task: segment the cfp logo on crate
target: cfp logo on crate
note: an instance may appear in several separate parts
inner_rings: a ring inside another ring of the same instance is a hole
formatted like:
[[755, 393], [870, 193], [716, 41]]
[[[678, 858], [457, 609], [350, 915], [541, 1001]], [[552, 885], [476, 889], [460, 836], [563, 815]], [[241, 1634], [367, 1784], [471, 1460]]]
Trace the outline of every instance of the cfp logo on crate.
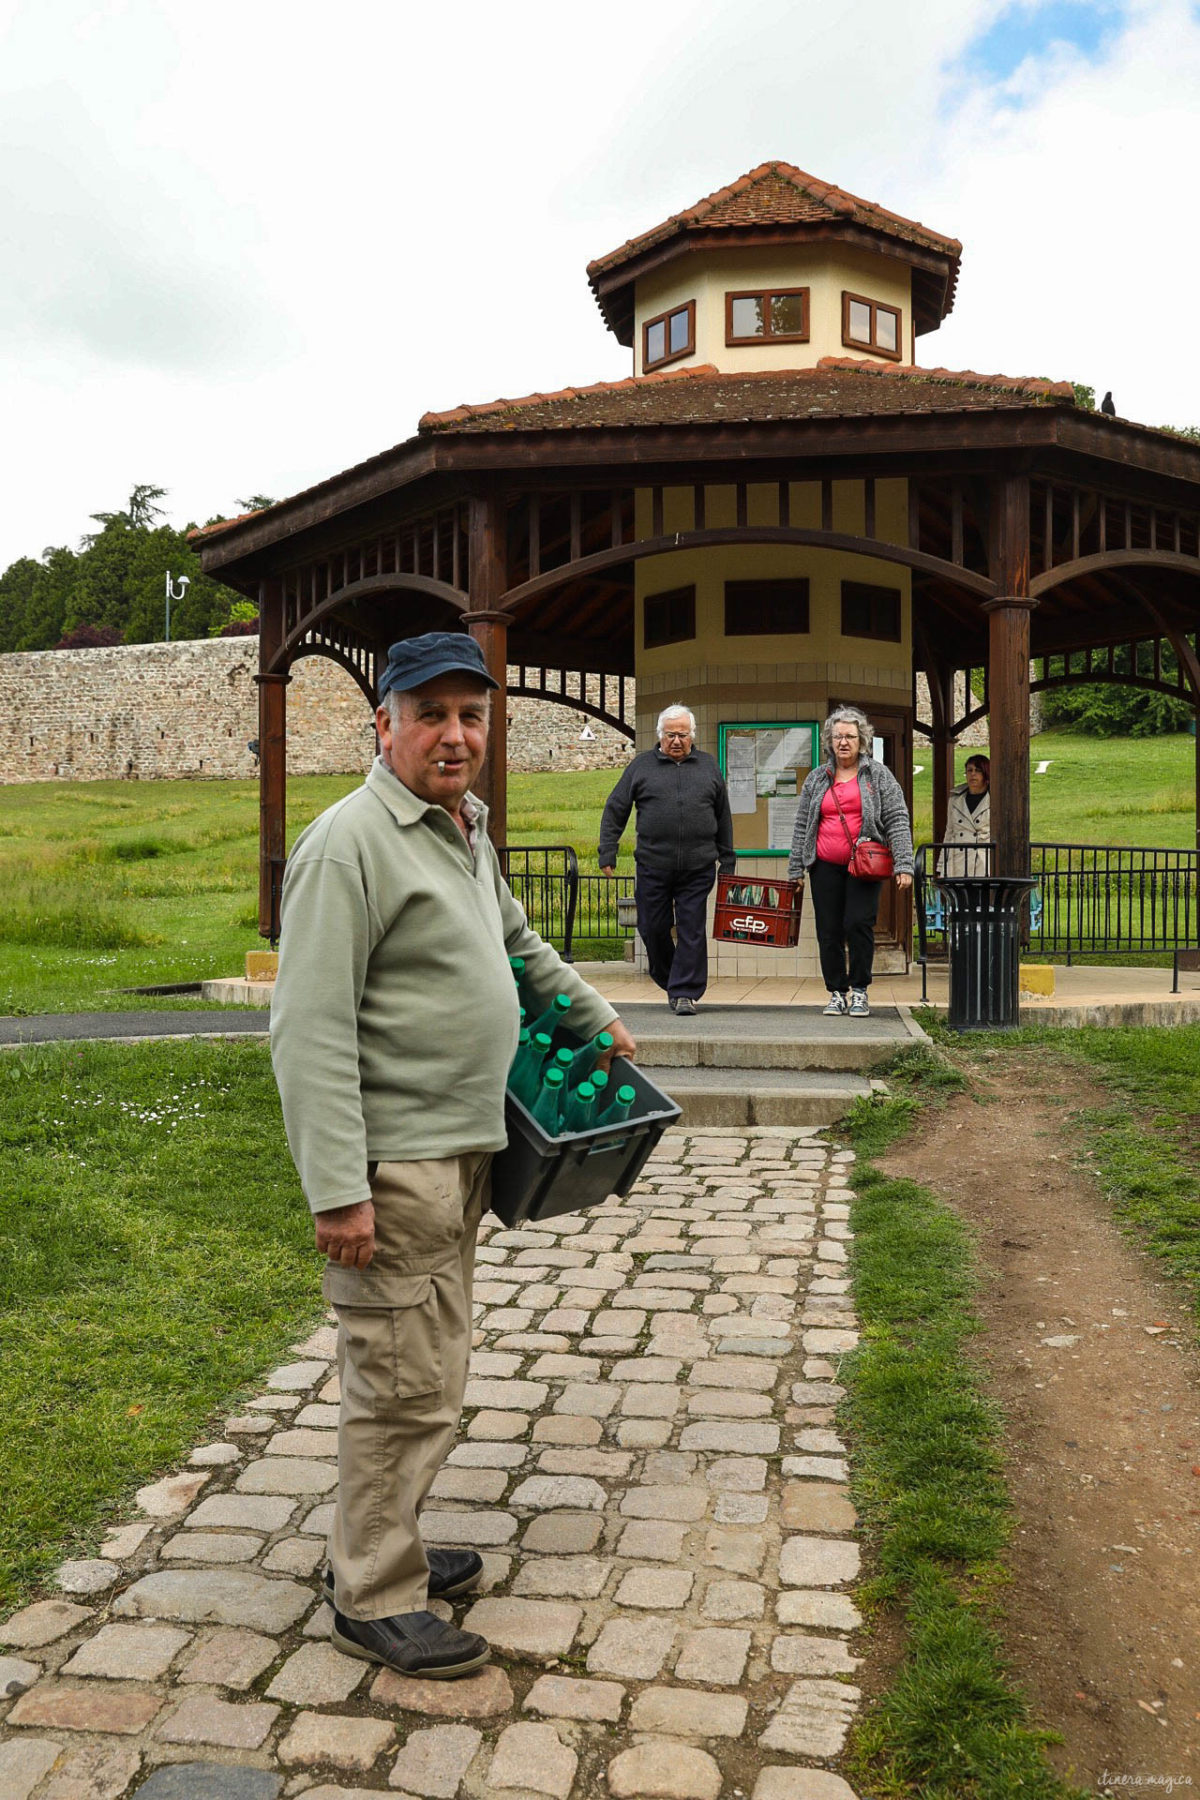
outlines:
[[754, 917], [751, 913], [739, 917], [735, 917], [730, 920], [730, 928], [735, 931], [760, 934], [769, 931], [769, 921]]

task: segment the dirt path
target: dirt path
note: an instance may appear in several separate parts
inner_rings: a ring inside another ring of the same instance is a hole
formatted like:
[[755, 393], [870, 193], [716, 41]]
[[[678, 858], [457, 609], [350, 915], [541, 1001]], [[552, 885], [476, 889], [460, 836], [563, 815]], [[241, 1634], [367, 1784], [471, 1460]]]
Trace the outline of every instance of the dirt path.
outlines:
[[932, 1188], [978, 1229], [984, 1270], [982, 1354], [991, 1391], [1007, 1413], [1008, 1480], [1016, 1514], [1005, 1638], [1014, 1669], [1042, 1724], [1061, 1732], [1065, 1743], [1049, 1753], [1059, 1770], [1105, 1794], [1200, 1789], [1200, 1362], [1187, 1295], [1121, 1234], [1085, 1158], [1086, 1142], [1072, 1116], [1086, 1106], [1112, 1104], [1110, 1095], [1082, 1088], [1077, 1072], [1041, 1052], [985, 1055], [974, 1067], [974, 1093], [958, 1097], [880, 1165]]

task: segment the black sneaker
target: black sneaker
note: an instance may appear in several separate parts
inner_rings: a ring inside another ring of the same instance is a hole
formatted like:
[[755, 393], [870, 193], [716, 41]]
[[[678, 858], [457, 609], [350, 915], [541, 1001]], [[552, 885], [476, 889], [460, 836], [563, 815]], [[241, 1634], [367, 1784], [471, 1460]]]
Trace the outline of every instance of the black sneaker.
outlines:
[[698, 1009], [695, 1001], [688, 996], [679, 996], [673, 1003], [673, 1008], [677, 1016], [692, 1016], [696, 1014]]
[[[430, 1599], [452, 1599], [471, 1590], [478, 1584], [483, 1572], [483, 1560], [477, 1552], [451, 1549], [427, 1549], [426, 1554], [429, 1570], [428, 1595]], [[323, 1580], [324, 1595], [332, 1604], [334, 1597], [334, 1580], [332, 1570], [326, 1565]]]
[[384, 1666], [406, 1676], [434, 1679], [456, 1679], [474, 1672], [490, 1659], [490, 1646], [481, 1635], [461, 1631], [426, 1610], [369, 1621], [351, 1620], [335, 1610], [331, 1637], [334, 1644], [347, 1655]]

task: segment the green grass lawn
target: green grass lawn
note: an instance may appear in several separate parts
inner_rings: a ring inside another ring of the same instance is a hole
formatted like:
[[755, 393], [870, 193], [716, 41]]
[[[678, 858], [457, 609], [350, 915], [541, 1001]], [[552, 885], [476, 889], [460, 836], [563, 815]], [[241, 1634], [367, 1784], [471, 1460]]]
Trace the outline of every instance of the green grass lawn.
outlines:
[[[196, 999], [140, 998], [120, 990], [162, 983], [195, 981], [241, 972], [246, 950], [257, 948], [257, 784], [247, 781], [35, 783], [0, 788], [0, 1014], [196, 1005]], [[1194, 740], [1185, 735], [1146, 743], [1046, 734], [1033, 742], [1033, 766], [1048, 760], [1048, 771], [1031, 779], [1034, 838], [1063, 842], [1120, 843], [1186, 847], [1194, 843]], [[595, 848], [600, 817], [615, 771], [510, 775], [508, 842], [531, 845], [571, 844], [585, 873], [597, 872]], [[312, 818], [358, 783], [358, 776], [292, 778], [288, 788], [288, 843]], [[927, 761], [913, 783], [917, 840], [931, 836], [931, 771]], [[633, 827], [626, 832], [620, 868], [632, 870]]]
[[3, 1480], [0, 1484], [0, 1614], [24, 1595], [65, 1555], [95, 1553], [104, 1522], [137, 1487], [185, 1456], [232, 1404], [239, 1388], [259, 1378], [320, 1317], [319, 1276], [309, 1220], [288, 1153], [267, 1051], [262, 1043], [194, 1042], [129, 1045], [77, 1044], [0, 1053], [0, 1415], [4, 1421]]

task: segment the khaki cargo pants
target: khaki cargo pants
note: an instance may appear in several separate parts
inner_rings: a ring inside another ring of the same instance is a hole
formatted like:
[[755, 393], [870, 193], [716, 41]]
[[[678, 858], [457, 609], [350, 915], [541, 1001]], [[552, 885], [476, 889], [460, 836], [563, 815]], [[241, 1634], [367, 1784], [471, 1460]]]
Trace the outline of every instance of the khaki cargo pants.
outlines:
[[338, 1611], [353, 1619], [375, 1619], [426, 1608], [428, 1565], [417, 1521], [430, 1487], [453, 1442], [461, 1413], [472, 1335], [472, 1280], [477, 1228], [490, 1191], [491, 1152], [476, 1152], [445, 1160], [377, 1164], [369, 1172], [376, 1215], [376, 1252], [365, 1271], [327, 1264], [322, 1287], [338, 1318], [338, 1366], [341, 1388], [338, 1434], [339, 1479], [329, 1549]]

